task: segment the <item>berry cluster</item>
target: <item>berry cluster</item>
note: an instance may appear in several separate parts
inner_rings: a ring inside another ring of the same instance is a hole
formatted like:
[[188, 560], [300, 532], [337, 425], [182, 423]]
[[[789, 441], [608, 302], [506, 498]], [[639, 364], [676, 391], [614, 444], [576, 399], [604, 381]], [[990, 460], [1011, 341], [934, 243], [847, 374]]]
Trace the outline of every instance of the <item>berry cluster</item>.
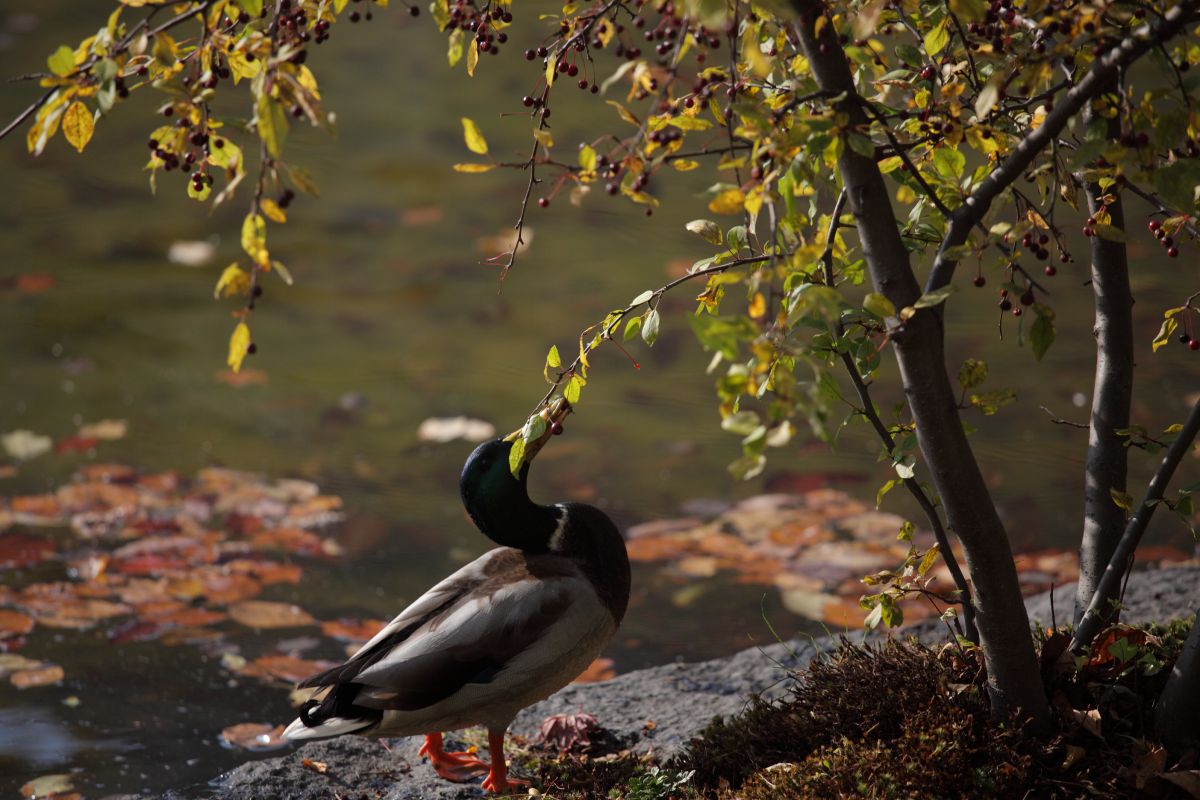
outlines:
[[[474, 40], [480, 53], [499, 54], [500, 46], [508, 42], [508, 34], [498, 28], [498, 22], [506, 25], [513, 22], [513, 14], [509, 10], [496, 6], [487, 5], [481, 9], [462, 0], [457, 0], [450, 10], [450, 20], [446, 27], [449, 31], [457, 28], [474, 34]], [[416, 9], [415, 5], [410, 11]]]
[[1169, 235], [1158, 220], [1151, 220], [1147, 226], [1149, 230], [1158, 240], [1161, 246], [1165, 248], [1168, 256], [1172, 258], [1178, 257], [1179, 251], [1173, 237]]

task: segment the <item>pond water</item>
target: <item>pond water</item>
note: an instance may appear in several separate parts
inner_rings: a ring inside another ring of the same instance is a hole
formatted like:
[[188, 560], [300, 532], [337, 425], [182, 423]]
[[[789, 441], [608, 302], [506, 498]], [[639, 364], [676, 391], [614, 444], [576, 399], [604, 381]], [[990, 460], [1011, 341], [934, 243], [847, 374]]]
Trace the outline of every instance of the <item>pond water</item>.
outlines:
[[[296, 201], [289, 225], [272, 230], [273, 251], [297, 278], [293, 288], [271, 281], [253, 323], [260, 352], [247, 364], [267, 380], [239, 387], [220, 382], [231, 309], [210, 299], [218, 271], [237, 256], [241, 200], [209, 217], [184, 196], [182, 181], [164, 180], [154, 198], [142, 172], [146, 134], [156, 126], [149, 102], [137, 97], [100, 125], [84, 157], [58, 139], [39, 160], [25, 154], [23, 134], [0, 142], [0, 279], [48, 272], [55, 284], [45, 293], [0, 292], [0, 432], [25, 428], [61, 440], [87, 421], [127, 419], [129, 434], [87, 453], [45, 454], [0, 481], [2, 496], [50, 491], [91, 460], [191, 475], [209, 464], [309, 479], [342, 499], [349, 518], [336, 535], [351, 545], [340, 559], [306, 564], [301, 583], [274, 587], [263, 597], [297, 603], [318, 618], [390, 616], [415, 594], [489, 545], [467, 523], [458, 501], [457, 475], [471, 444], [421, 444], [415, 431], [425, 417], [463, 414], [491, 421], [503, 432], [518, 426], [545, 388], [539, 371], [549, 343], [570, 351], [581, 326], [667, 278], [671, 261], [704, 257], [704, 246], [682, 224], [704, 214], [703, 175], [670, 189], [652, 219], [622, 202], [594, 195], [578, 210], [559, 197], [548, 210], [530, 209], [534, 240], [500, 292], [477, 240], [503, 233], [516, 217], [525, 178], [516, 172], [458, 175], [449, 164], [467, 159], [458, 118], [470, 115], [482, 125], [496, 154], [525, 152], [528, 125], [514, 113], [534, 76], [515, 42], [474, 79], [445, 69], [444, 45], [428, 18], [393, 12], [335, 36], [310, 62], [338, 119], [339, 136], [297, 131], [289, 145], [292, 159], [312, 169], [323, 197]], [[231, 677], [215, 656], [152, 642], [113, 646], [103, 632], [36, 629], [22, 651], [65, 667], [62, 685], [21, 691], [0, 683], [0, 792], [8, 796], [37, 774], [77, 771], [76, 786], [90, 796], [194, 784], [250, 757], [219, 745], [219, 730], [240, 721], [284, 721], [291, 716], [285, 692]], [[679, 515], [698, 500], [727, 501], [828, 475], [866, 500], [886, 477], [869, 438], [849, 436], [835, 454], [799, 440], [752, 483], [734, 484], [723, 469], [739, 452], [737, 438], [720, 432], [706, 362], [684, 321], [691, 304], [674, 299], [655, 349], [634, 351], [640, 370], [615, 349], [597, 354], [583, 405], [535, 467], [536, 498], [585, 500], [605, 508], [621, 526]], [[964, 290], [952, 303], [949, 321], [955, 356], [982, 355], [1021, 399], [977, 433], [979, 453], [1019, 549], [1073, 546], [1079, 525], [1083, 432], [1050, 423], [1037, 407], [1083, 421], [1092, 363], [1089, 300], [1083, 268], [1077, 264], [1054, 280], [1060, 339], [1041, 365], [1010, 336], [996, 339], [993, 291]], [[818, 623], [788, 614], [772, 592], [717, 577], [682, 595], [685, 579], [652, 566], [636, 565], [632, 611], [608, 652], [618, 670], [723, 654], [771, 637], [764, 614], [784, 636], [822, 631]], [[1151, 358], [1149, 347], [1163, 307], [1178, 304], [1196, 278], [1194, 262], [1152, 272], [1161, 251], [1135, 234], [1140, 387], [1135, 416], [1153, 430], [1176, 418], [1197, 386], [1194, 354], [1173, 346]], [[38, 69], [50, 51], [99, 27], [104, 11], [84, 0], [46, 0], [21, 11], [0, 10], [0, 76]], [[555, 138], [572, 143], [601, 123], [620, 125], [603, 101], [580, 94], [555, 108]], [[211, 239], [217, 256], [203, 268], [180, 267], [165, 258], [173, 241]], [[0, 119], [7, 121], [35, 96], [36, 87], [9, 83], [0, 90]], [[0, 573], [9, 585], [62, 578], [64, 566]], [[230, 634], [250, 657], [272, 649], [280, 634]], [[1163, 523], [1156, 540], [1191, 548], [1185, 531]], [[1151, 461], [1135, 456], [1137, 475], [1147, 474]]]

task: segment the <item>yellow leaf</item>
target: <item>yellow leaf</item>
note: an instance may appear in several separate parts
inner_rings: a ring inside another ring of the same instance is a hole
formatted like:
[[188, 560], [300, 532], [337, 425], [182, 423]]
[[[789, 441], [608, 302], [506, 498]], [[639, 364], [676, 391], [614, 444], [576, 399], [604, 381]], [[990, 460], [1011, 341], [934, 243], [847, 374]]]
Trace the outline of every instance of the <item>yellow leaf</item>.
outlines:
[[82, 102], [76, 101], [65, 112], [62, 123], [63, 133], [68, 142], [80, 152], [82, 152], [93, 135], [94, 127], [93, 115]]
[[277, 159], [281, 154], [284, 140], [288, 130], [288, 123], [283, 109], [278, 102], [270, 98], [265, 90], [259, 96], [256, 103], [255, 118], [258, 135], [265, 145], [270, 156]]
[[231, 169], [237, 169], [241, 161], [241, 148], [228, 139], [220, 136], [211, 136], [210, 141], [210, 152], [208, 158], [209, 163], [222, 168]]
[[265, 242], [266, 236], [266, 227], [264, 218], [260, 214], [252, 213], [246, 216], [243, 223], [241, 235], [241, 243], [244, 251], [254, 259], [257, 263], [262, 264], [269, 261], [267, 254]]
[[473, 38], [470, 43], [467, 54], [467, 71], [469, 76], [473, 77], [474, 72], [478, 63], [479, 58], [478, 41]]
[[551, 58], [546, 61], [545, 76], [547, 88], [552, 87], [556, 73], [556, 63], [555, 59]]
[[214, 289], [214, 299], [248, 293], [250, 287], [250, 274], [245, 271], [235, 262], [224, 269]]
[[277, 223], [281, 224], [286, 223], [287, 219], [286, 213], [273, 198], [265, 198], [260, 201], [260, 209], [267, 218]]
[[482, 173], [490, 171], [495, 168], [496, 164], [464, 163], [457, 163], [452, 166], [454, 170], [461, 173]]
[[672, 166], [678, 171], [684, 172], [696, 169], [700, 166], [699, 162], [689, 159], [678, 159], [671, 162]]
[[463, 32], [461, 28], [456, 28], [451, 34], [448, 39], [449, 44], [447, 54], [449, 65], [452, 69], [462, 59], [464, 48], [463, 44], [464, 36]]
[[744, 193], [738, 188], [724, 190], [710, 201], [708, 207], [711, 213], [732, 215], [741, 213], [744, 207], [745, 197]]
[[541, 145], [547, 149], [553, 148], [554, 142], [551, 132], [546, 129], [538, 128], [533, 131], [534, 137]]
[[760, 292], [756, 292], [750, 304], [748, 312], [751, 319], [760, 319], [766, 314], [766, 303], [764, 295]]
[[252, 79], [261, 71], [262, 61], [258, 59], [251, 61], [246, 58], [246, 54], [241, 50], [231, 50], [226, 56], [235, 85], [242, 79]]
[[749, 214], [753, 217], [758, 215], [764, 203], [764, 194], [761, 186], [755, 186], [752, 190], [745, 198], [744, 203], [744, 207]]
[[469, 118], [463, 117], [461, 120], [464, 132], [464, 138], [468, 149], [477, 154], [483, 155], [488, 153], [488, 145], [481, 131], [474, 121]]
[[637, 127], [640, 127], [640, 121], [619, 102], [612, 100], [605, 101], [616, 108], [618, 113], [622, 119], [628, 123]]
[[248, 353], [251, 342], [250, 330], [245, 322], [239, 322], [232, 333], [229, 343], [229, 350], [227, 360], [227, 364], [234, 373], [239, 372], [245, 358]]
[[66, 77], [74, 70], [75, 64], [74, 52], [68, 45], [61, 45], [48, 59], [48, 65], [52, 73], [61, 77]]
[[315, 99], [320, 100], [321, 98], [315, 76], [307, 66], [300, 65], [297, 76], [297, 80], [300, 85], [310, 92]]

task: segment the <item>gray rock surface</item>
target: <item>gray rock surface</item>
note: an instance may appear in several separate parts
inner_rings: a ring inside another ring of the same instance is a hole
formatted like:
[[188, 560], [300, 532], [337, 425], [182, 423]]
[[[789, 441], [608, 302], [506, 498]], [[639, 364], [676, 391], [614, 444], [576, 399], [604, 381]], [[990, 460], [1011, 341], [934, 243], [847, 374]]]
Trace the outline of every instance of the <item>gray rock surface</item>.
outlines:
[[[623, 745], [667, 757], [676, 753], [715, 715], [730, 715], [742, 709], [751, 693], [775, 694], [781, 691], [788, 671], [805, 665], [818, 650], [834, 645], [832, 640], [820, 639], [748, 649], [727, 658], [697, 663], [668, 665], [629, 673], [603, 683], [571, 685], [550, 698], [524, 711], [512, 726], [513, 733], [532, 737], [546, 715], [584, 710], [596, 716], [603, 727]], [[219, 798], [223, 800], [334, 800], [458, 800], [483, 796], [478, 786], [454, 784], [441, 780], [417, 755], [420, 739], [392, 740], [385, 744], [375, 740], [348, 737], [308, 743], [285, 756], [249, 762], [202, 786], [167, 795], [167, 800], [190, 798]], [[1200, 567], [1183, 567], [1135, 573], [1128, 584], [1124, 619], [1131, 622], [1161, 621], [1194, 614], [1200, 606]], [[1060, 625], [1070, 620], [1074, 589], [1073, 584], [1055, 589], [1054, 608]], [[1049, 626], [1051, 604], [1048, 592], [1028, 600], [1031, 619]], [[944, 629], [927, 623], [914, 631], [922, 640], [936, 641]], [[303, 766], [304, 758], [329, 765], [325, 775]]]

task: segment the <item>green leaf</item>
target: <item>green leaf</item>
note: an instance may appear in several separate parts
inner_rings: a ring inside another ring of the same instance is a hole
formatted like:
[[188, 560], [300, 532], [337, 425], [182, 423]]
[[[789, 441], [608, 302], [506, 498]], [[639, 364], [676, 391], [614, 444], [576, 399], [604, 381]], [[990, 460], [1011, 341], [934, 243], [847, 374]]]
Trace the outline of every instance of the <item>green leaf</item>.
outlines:
[[1133, 508], [1133, 498], [1129, 493], [1114, 489], [1110, 489], [1110, 496], [1116, 506], [1127, 512], [1131, 512]]
[[959, 369], [957, 375], [957, 382], [963, 390], [973, 389], [981, 385], [986, 379], [989, 370], [985, 361], [973, 358], [967, 358]]
[[721, 229], [715, 222], [709, 220], [697, 219], [686, 224], [685, 228], [690, 232], [697, 234], [710, 243], [718, 246], [722, 244], [723, 236]]
[[880, 487], [881, 488], [877, 491], [876, 502], [876, 506], [877, 510], [881, 506], [884, 496], [893, 488], [901, 482], [897, 479], [890, 479]]
[[75, 66], [74, 50], [66, 45], [62, 45], [49, 57], [47, 62], [50, 70], [53, 74], [61, 77], [65, 77], [73, 71]]
[[1001, 389], [984, 393], [974, 394], [969, 397], [970, 405], [978, 409], [986, 416], [994, 415], [1003, 407], [1015, 402], [1017, 394], [1011, 389]]
[[557, 368], [561, 366], [561, 360], [557, 345], [552, 345], [548, 353], [546, 360], [547, 366], [554, 368]]
[[966, 160], [964, 155], [956, 149], [946, 146], [942, 146], [934, 151], [933, 158], [933, 164], [938, 173], [949, 180], [956, 181], [961, 177], [965, 168]]
[[1054, 341], [1056, 336], [1054, 321], [1053, 317], [1049, 315], [1038, 314], [1037, 318], [1031, 327], [1029, 336], [1031, 347], [1036, 359], [1040, 361]]
[[1110, 224], [1097, 224], [1093, 226], [1096, 235], [1105, 240], [1118, 243], [1123, 243], [1128, 240], [1123, 230]]
[[624, 340], [628, 341], [637, 336], [640, 331], [642, 324], [642, 317], [638, 316], [631, 318], [627, 321], [623, 336]]
[[235, 0], [236, 4], [253, 17], [258, 17], [263, 8], [263, 0]]
[[1195, 192], [1200, 183], [1200, 165], [1193, 159], [1180, 159], [1174, 163], [1153, 171], [1153, 182], [1155, 187], [1168, 203], [1185, 214], [1191, 214], [1195, 206]]
[[660, 315], [657, 309], [650, 309], [645, 315], [641, 330], [642, 337], [648, 346], [653, 346], [659, 335]]
[[926, 52], [929, 56], [934, 56], [946, 47], [950, 40], [950, 35], [948, 26], [950, 18], [946, 17], [941, 20], [937, 25], [926, 33], [924, 37], [924, 44]]
[[533, 414], [527, 421], [522, 430], [522, 438], [527, 442], [535, 440], [542, 436], [545, 432], [548, 426], [546, 420], [539, 414]]
[[509, 465], [510, 471], [514, 476], [518, 476], [520, 472], [524, 458], [526, 444], [524, 438], [518, 438], [512, 444], [509, 456]]
[[578, 403], [580, 399], [583, 382], [577, 375], [572, 375], [563, 391], [563, 396], [570, 404], [574, 405]]
[[645, 290], [630, 301], [629, 306], [636, 306], [646, 302], [654, 296], [654, 290]]
[[721, 423], [722, 429], [729, 432], [744, 436], [749, 434], [761, 426], [761, 421], [759, 415], [753, 411], [739, 411], [724, 418]]
[[895, 316], [896, 312], [894, 304], [881, 294], [873, 292], [866, 295], [863, 304], [864, 309], [879, 318], [885, 318]]
[[280, 103], [270, 98], [265, 89], [258, 97], [255, 110], [256, 129], [268, 152], [272, 158], [279, 158], [282, 152], [283, 146], [288, 130], [288, 124], [286, 115]]

